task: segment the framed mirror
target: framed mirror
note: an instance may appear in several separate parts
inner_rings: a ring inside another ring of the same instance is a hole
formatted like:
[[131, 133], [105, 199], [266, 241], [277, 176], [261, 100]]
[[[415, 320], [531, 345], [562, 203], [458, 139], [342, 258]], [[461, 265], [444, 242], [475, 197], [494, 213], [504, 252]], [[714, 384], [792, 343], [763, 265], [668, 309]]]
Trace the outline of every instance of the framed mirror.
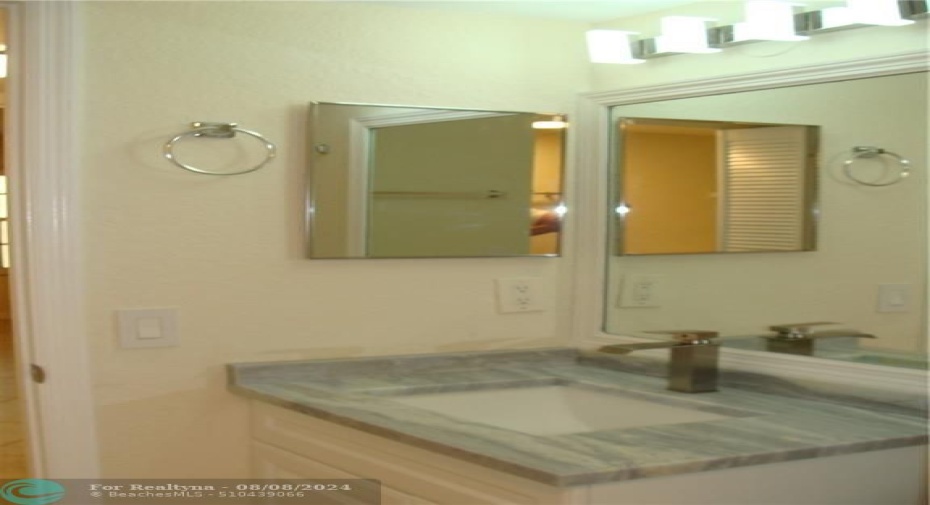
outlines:
[[312, 103], [310, 109], [310, 143], [307, 214], [307, 255], [313, 259], [555, 256], [559, 254], [562, 217], [565, 212], [562, 195], [566, 115], [551, 114], [338, 103]]
[[[608, 254], [603, 303], [603, 329], [606, 334], [648, 337], [645, 331], [683, 328], [719, 331], [724, 346], [745, 350], [783, 353], [766, 338], [776, 335], [771, 327], [790, 323], [827, 322], [835, 324], [813, 327], [814, 332], [833, 332], [816, 339], [807, 357], [920, 369], [927, 367], [927, 203], [928, 78], [925, 70], [789, 85], [783, 84], [729, 92], [708, 85], [710, 91], [698, 94], [682, 85], [677, 96], [625, 103], [611, 107], [614, 139], [620, 139], [627, 118], [646, 118], [650, 124], [750, 123], [764, 125], [805, 125], [809, 134], [819, 138], [816, 178], [817, 250], [786, 254], [772, 251], [753, 254], [635, 254], [623, 256]], [[616, 144], [610, 165], [617, 188], [625, 175], [619, 170], [624, 153], [623, 144]], [[858, 156], [864, 146], [882, 149], [882, 155]], [[908, 177], [899, 177], [902, 167], [898, 157], [911, 162]], [[614, 252], [621, 237], [608, 238], [607, 251]], [[893, 181], [885, 186], [865, 184], [874, 180]], [[704, 191], [713, 192], [718, 186], [707, 184]], [[638, 206], [632, 202], [631, 216]]]
[[614, 107], [614, 120], [617, 133], [615, 202], [617, 253], [621, 255], [807, 251], [814, 248], [816, 182], [819, 126], [730, 121], [624, 117], [624, 107]]

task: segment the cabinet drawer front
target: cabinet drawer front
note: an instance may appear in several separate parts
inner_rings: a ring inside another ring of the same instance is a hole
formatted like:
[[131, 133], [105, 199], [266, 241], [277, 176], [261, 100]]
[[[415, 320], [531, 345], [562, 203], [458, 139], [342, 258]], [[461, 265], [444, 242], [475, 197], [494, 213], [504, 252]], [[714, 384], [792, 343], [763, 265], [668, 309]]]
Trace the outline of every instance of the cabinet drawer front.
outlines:
[[569, 497], [570, 491], [525, 480], [387, 439], [317, 419], [307, 415], [253, 401], [252, 431], [256, 440], [316, 461], [323, 461], [328, 465], [353, 475], [379, 480], [388, 487], [416, 495], [437, 503], [481, 505], [572, 503]]

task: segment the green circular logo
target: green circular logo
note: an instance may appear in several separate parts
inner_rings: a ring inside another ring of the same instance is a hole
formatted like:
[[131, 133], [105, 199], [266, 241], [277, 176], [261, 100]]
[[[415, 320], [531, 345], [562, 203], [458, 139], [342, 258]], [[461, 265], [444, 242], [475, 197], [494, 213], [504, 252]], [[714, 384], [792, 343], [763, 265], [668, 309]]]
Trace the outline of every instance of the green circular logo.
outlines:
[[11, 503], [18, 505], [47, 505], [57, 502], [63, 498], [65, 494], [65, 488], [58, 483], [53, 481], [38, 479], [22, 479], [8, 482], [0, 488], [0, 497]]

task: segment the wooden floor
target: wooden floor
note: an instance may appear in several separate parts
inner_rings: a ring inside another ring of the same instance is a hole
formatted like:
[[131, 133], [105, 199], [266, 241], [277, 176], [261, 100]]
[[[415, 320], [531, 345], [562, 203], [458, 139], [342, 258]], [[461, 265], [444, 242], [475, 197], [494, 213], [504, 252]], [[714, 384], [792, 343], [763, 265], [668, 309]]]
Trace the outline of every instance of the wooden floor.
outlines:
[[0, 320], [0, 479], [14, 479], [28, 477], [25, 453], [24, 433], [21, 412], [19, 394], [15, 374], [13, 342], [9, 320]]

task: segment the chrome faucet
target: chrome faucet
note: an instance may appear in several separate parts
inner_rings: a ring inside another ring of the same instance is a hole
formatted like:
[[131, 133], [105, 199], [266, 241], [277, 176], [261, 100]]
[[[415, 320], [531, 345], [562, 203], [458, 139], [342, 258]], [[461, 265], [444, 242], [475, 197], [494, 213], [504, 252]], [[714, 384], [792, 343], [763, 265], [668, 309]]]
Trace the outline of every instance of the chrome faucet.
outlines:
[[808, 323], [799, 323], [775, 325], [768, 327], [777, 334], [763, 337], [767, 339], [766, 350], [773, 352], [810, 356], [814, 354], [816, 339], [848, 337], [857, 338], [878, 338], [874, 335], [848, 329], [830, 330], [814, 332], [811, 327], [836, 324], [832, 322], [812, 322]]
[[627, 354], [636, 350], [660, 348], [670, 348], [671, 356], [669, 364], [669, 390], [689, 393], [710, 392], [717, 391], [718, 361], [720, 344], [710, 341], [718, 336], [718, 332], [698, 330], [677, 330], [673, 331], [652, 331], [647, 333], [672, 335], [674, 340], [668, 341], [609, 345], [599, 348], [598, 352], [613, 354]]

